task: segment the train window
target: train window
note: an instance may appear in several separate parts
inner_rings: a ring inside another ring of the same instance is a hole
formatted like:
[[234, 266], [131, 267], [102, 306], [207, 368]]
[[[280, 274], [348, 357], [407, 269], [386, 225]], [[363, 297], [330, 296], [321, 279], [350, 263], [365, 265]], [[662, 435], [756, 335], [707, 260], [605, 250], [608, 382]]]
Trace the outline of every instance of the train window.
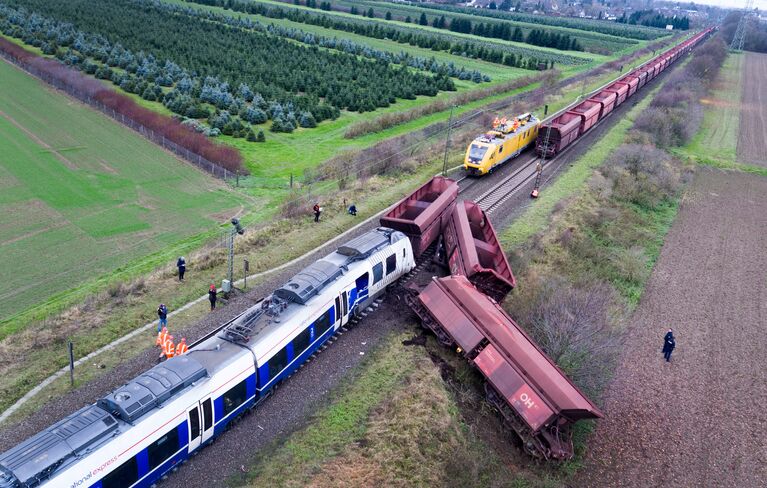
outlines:
[[200, 431], [200, 423], [199, 410], [196, 406], [193, 410], [189, 411], [189, 423], [191, 435], [189, 440], [193, 440], [200, 436], [201, 432]]
[[138, 468], [136, 458], [133, 457], [108, 474], [102, 479], [101, 484], [102, 488], [125, 488], [135, 483], [138, 479]]
[[245, 402], [247, 395], [245, 381], [242, 381], [226, 392], [223, 396], [223, 402], [224, 416], [228, 415]]
[[499, 153], [502, 153], [503, 151], [503, 145], [499, 146]]
[[396, 254], [393, 254], [386, 258], [386, 274], [388, 275], [393, 273], [396, 269], [397, 265], [396, 258]]
[[286, 367], [288, 363], [287, 348], [283, 348], [275, 354], [268, 362], [269, 368], [270, 378], [273, 378], [277, 375]]
[[383, 276], [383, 263], [379, 263], [373, 266], [373, 284], [376, 284], [382, 280]]
[[293, 341], [293, 346], [294, 356], [297, 356], [305, 350], [306, 350], [310, 343], [310, 330], [311, 329], [307, 328], [298, 335]]
[[150, 471], [153, 470], [162, 464], [179, 450], [179, 441], [178, 430], [175, 428], [153, 443], [148, 448], [148, 453], [149, 467]]
[[469, 158], [475, 160], [481, 160], [484, 156], [488, 148], [476, 145], [473, 145], [470, 147]]
[[317, 319], [314, 325], [315, 329], [315, 337], [319, 337], [321, 335], [330, 328], [331, 324], [330, 317], [330, 309]]
[[203, 414], [204, 430], [206, 431], [210, 429], [213, 425], [212, 403], [210, 397], [202, 403], [203, 409]]

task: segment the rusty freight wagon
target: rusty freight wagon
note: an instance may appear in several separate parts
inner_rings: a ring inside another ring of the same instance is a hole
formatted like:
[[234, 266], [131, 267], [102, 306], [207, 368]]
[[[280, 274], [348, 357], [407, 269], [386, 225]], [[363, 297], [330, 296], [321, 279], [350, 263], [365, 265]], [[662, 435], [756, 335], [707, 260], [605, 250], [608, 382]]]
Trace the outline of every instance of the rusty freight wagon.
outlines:
[[599, 112], [598, 119], [601, 119], [612, 111], [616, 107], [616, 103], [617, 97], [616, 93], [610, 90], [606, 89], [600, 92], [587, 100], [600, 104], [601, 108]]
[[540, 156], [547, 157], [552, 157], [563, 150], [579, 136], [579, 130], [581, 119], [580, 115], [569, 112], [565, 112], [554, 119], [549, 123], [543, 124], [539, 130], [538, 137], [536, 141], [536, 153]]
[[454, 180], [440, 176], [435, 176], [413, 193], [399, 202], [387, 213], [379, 219], [382, 226], [391, 228], [402, 232], [411, 239], [415, 258], [419, 257], [437, 238], [441, 231], [443, 217], [446, 218], [452, 205], [455, 201], [459, 190], [458, 185]]
[[480, 290], [498, 302], [502, 301], [517, 284], [505, 254], [498, 241], [495, 230], [483, 210], [475, 202], [465, 201], [456, 204], [444, 227], [443, 234], [446, 261], [452, 275], [464, 275]]
[[629, 88], [627, 97], [630, 97], [635, 94], [639, 86], [639, 78], [633, 74], [629, 74], [624, 77], [620, 81], [627, 84]]
[[567, 112], [577, 114], [581, 119], [579, 131], [579, 135], [581, 135], [590, 129], [599, 120], [600, 116], [601, 104], [589, 100], [587, 100], [582, 102]]
[[607, 92], [611, 92], [616, 94], [616, 100], [615, 107], [616, 107], [623, 103], [626, 99], [628, 95], [629, 87], [628, 83], [618, 81], [607, 87], [604, 91]]
[[487, 401], [500, 412], [506, 423], [522, 439], [525, 450], [532, 455], [546, 459], [563, 460], [573, 458], [572, 425], [579, 420], [602, 418], [602, 413], [567, 377], [554, 363], [504, 311], [498, 304], [477, 290], [464, 276], [435, 278], [420, 294], [412, 293], [406, 296], [406, 301], [421, 319], [424, 326], [432, 330], [443, 345], [456, 349], [484, 376]]

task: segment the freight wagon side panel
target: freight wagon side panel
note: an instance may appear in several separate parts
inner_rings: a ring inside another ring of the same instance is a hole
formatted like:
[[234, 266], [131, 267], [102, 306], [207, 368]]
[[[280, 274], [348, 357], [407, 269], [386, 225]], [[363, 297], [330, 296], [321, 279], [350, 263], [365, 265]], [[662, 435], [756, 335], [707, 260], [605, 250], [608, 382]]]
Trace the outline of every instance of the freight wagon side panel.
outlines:
[[622, 82], [616, 82], [604, 91], [615, 93], [617, 98], [616, 97], [615, 107], [621, 105], [626, 99], [628, 95], [629, 87], [628, 83]]
[[600, 120], [608, 114], [615, 108], [617, 97], [616, 93], [607, 89], [605, 89], [597, 94], [593, 97], [588, 100], [600, 104], [601, 107], [598, 118]]
[[384, 216], [380, 218], [380, 225], [403, 232], [409, 237], [413, 245], [414, 254], [417, 258], [436, 240], [441, 230], [443, 213], [447, 211], [456, 200], [458, 193], [458, 185], [454, 180], [438, 176], [433, 178], [410, 195], [399, 202]]
[[496, 349], [492, 344], [484, 348], [474, 360], [474, 363], [491, 384], [504, 398], [511, 407], [521, 416], [535, 433], [553, 417], [554, 413]]

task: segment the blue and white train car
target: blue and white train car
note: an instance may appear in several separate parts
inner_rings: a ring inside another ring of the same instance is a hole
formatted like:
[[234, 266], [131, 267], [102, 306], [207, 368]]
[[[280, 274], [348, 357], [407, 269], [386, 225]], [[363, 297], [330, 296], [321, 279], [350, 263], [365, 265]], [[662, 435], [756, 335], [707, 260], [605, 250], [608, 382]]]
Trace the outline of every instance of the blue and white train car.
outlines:
[[222, 432], [233, 419], [265, 398], [278, 383], [294, 371], [358, 311], [415, 266], [411, 244], [404, 234], [385, 228], [379, 228], [348, 242], [329, 255], [306, 268], [264, 300], [241, 315], [218, 334], [195, 346], [186, 354], [157, 365], [97, 402], [82, 409], [0, 455], [0, 488], [27, 488], [39, 486], [115, 488], [148, 487]]

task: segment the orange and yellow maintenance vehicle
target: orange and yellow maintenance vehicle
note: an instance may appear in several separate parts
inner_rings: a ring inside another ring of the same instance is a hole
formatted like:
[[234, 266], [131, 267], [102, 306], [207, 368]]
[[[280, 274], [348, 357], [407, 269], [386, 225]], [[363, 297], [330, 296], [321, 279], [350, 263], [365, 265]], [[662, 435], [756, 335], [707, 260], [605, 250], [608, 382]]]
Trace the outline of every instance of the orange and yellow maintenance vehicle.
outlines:
[[540, 120], [530, 113], [525, 113], [509, 120], [505, 117], [501, 118], [496, 117], [493, 123], [492, 130], [479, 136], [472, 141], [466, 152], [464, 164], [464, 169], [471, 175], [484, 175], [491, 172], [499, 166], [519, 154], [536, 140], [540, 124]]

